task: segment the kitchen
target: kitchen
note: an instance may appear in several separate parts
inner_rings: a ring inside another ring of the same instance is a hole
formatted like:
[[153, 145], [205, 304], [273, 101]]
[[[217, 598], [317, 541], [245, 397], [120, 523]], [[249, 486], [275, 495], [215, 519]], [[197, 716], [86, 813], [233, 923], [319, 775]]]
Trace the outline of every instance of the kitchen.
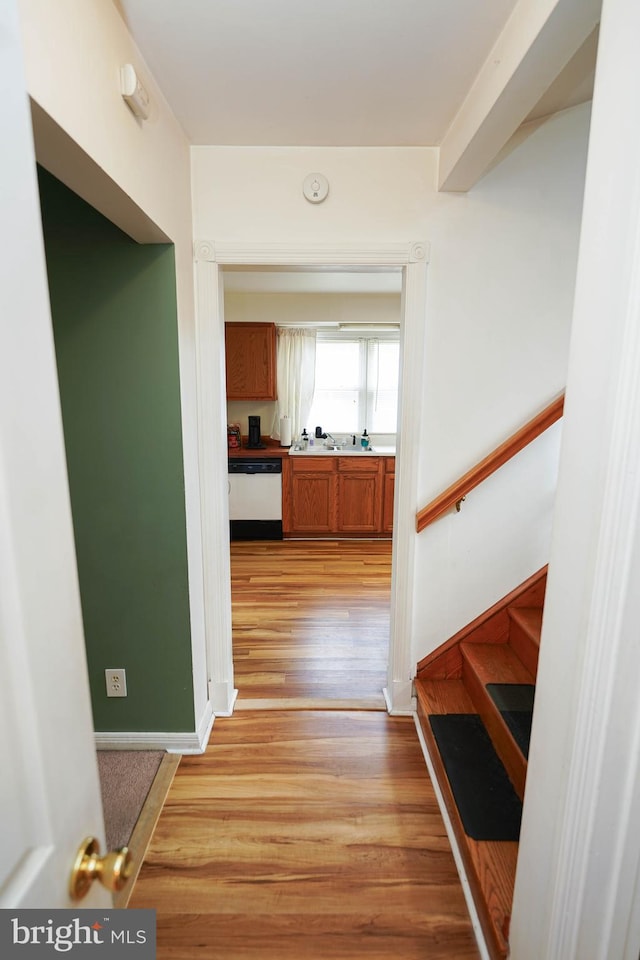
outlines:
[[231, 540], [342, 537], [390, 538], [392, 534], [400, 331], [401, 272], [312, 272], [262, 269], [238, 270], [226, 268], [224, 275]]

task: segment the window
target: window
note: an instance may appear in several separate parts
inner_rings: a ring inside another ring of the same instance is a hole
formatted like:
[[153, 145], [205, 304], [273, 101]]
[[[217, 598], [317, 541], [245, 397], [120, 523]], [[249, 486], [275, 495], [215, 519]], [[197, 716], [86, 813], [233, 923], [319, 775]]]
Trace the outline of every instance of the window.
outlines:
[[370, 434], [396, 434], [399, 361], [399, 334], [357, 337], [341, 335], [334, 332], [323, 334], [319, 332], [316, 348], [316, 383], [308, 430], [312, 433], [317, 424], [334, 434], [360, 433], [366, 428]]

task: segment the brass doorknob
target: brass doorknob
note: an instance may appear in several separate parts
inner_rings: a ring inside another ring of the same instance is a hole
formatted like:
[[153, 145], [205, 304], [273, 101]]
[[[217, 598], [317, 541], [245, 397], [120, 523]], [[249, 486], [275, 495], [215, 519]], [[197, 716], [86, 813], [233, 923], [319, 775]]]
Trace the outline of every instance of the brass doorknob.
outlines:
[[97, 879], [104, 887], [113, 892], [121, 890], [131, 875], [133, 867], [133, 859], [130, 850], [126, 846], [114, 851], [109, 852], [101, 857], [99, 841], [92, 837], [88, 837], [83, 841], [78, 850], [70, 878], [69, 891], [71, 898], [75, 900], [80, 900], [86, 895], [93, 881]]

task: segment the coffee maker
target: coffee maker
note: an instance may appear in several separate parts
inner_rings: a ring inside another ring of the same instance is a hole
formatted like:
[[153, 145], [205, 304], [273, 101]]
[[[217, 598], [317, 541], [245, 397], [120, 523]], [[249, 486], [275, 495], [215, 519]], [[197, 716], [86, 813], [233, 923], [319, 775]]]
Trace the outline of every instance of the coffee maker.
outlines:
[[248, 436], [247, 449], [264, 449], [266, 445], [261, 442], [261, 420], [260, 416], [248, 416]]

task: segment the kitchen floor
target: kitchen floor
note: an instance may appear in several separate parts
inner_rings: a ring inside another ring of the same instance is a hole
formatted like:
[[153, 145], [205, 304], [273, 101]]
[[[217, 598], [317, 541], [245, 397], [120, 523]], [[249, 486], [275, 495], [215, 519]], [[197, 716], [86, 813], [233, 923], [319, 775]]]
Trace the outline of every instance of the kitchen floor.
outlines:
[[234, 542], [231, 546], [231, 578], [235, 683], [239, 691], [236, 710], [267, 707], [277, 701], [287, 707], [323, 706], [386, 709], [382, 689], [386, 684], [390, 620], [391, 540], [287, 540], [256, 542]]

